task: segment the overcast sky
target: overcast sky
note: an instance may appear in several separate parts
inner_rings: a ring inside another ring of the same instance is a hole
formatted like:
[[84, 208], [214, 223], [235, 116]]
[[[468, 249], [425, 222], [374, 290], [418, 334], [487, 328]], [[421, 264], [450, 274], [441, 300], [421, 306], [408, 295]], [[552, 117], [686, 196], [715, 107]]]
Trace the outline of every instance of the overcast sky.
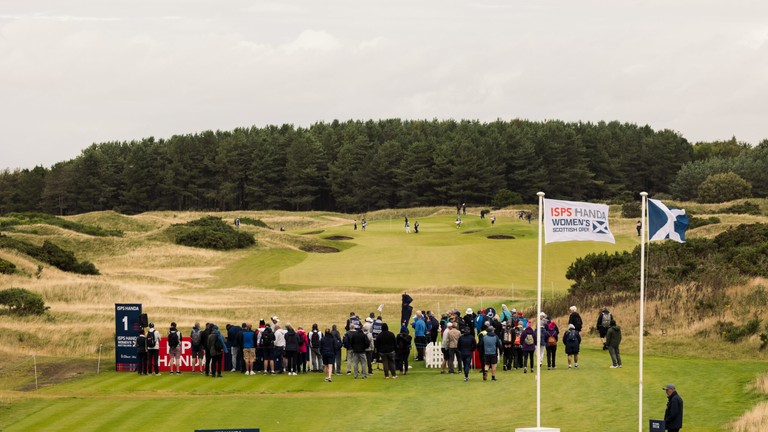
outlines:
[[52, 164], [73, 158], [93, 143], [158, 138], [201, 131], [289, 123], [299, 126], [337, 119], [512, 119], [584, 121], [616, 120], [678, 131], [691, 142], [736, 138], [754, 145], [768, 137], [768, 2], [764, 0], [524, 1], [381, 0], [217, 1], [183, 0], [0, 0], [0, 169]]

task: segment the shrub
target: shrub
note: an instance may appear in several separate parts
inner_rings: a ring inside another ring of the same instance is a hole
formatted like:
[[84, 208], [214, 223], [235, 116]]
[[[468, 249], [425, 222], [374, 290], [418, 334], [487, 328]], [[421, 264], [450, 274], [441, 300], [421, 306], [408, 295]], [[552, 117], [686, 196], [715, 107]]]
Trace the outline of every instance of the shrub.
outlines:
[[712, 224], [717, 224], [722, 222], [718, 217], [713, 217], [705, 218], [689, 217], [689, 229], [693, 229], [701, 227]]
[[98, 275], [99, 271], [93, 264], [87, 261], [78, 262], [75, 256], [72, 252], [65, 250], [46, 240], [41, 247], [40, 247], [0, 234], [0, 247], [3, 247], [16, 250], [38, 260], [54, 266], [64, 271], [89, 275]]
[[41, 296], [37, 294], [22, 288], [11, 288], [0, 291], [0, 304], [7, 306], [10, 313], [21, 315], [42, 315], [50, 307], [46, 307]]
[[6, 227], [16, 225], [22, 225], [45, 224], [57, 226], [61, 228], [93, 236], [104, 237], [110, 236], [119, 237], [123, 235], [123, 232], [119, 230], [108, 230], [95, 226], [82, 224], [70, 221], [51, 215], [43, 213], [27, 212], [22, 213], [8, 213], [8, 219], [0, 223], [0, 227]]
[[222, 221], [220, 217], [207, 216], [203, 218], [183, 224], [178, 225], [174, 225], [178, 232], [175, 237], [175, 242], [180, 245], [219, 250], [227, 250], [239, 248], [246, 248], [256, 243], [253, 235], [237, 231]]
[[732, 172], [714, 174], [709, 176], [699, 185], [697, 193], [699, 201], [706, 203], [716, 203], [730, 201], [751, 196], [752, 185], [738, 175]]
[[761, 321], [759, 318], [755, 317], [748, 321], [743, 325], [739, 326], [730, 321], [726, 322], [718, 321], [718, 327], [721, 328], [720, 333], [721, 337], [726, 341], [734, 343], [738, 342], [746, 337], [756, 334], [759, 330]]
[[500, 189], [494, 196], [491, 203], [493, 207], [497, 208], [501, 208], [509, 206], [515, 204], [520, 204], [524, 202], [520, 194], [511, 191], [507, 189]]
[[245, 224], [263, 228], [272, 229], [268, 225], [261, 220], [260, 219], [256, 219], [245, 217], [244, 218], [240, 218], [240, 220], [241, 224]]
[[761, 210], [759, 205], [750, 201], [746, 201], [741, 204], [736, 204], [725, 208], [721, 210], [723, 213], [736, 214], [746, 214], [759, 215], [761, 214]]
[[641, 218], [641, 203], [637, 202], [627, 202], [622, 204], [622, 217], [627, 218]]
[[0, 274], [10, 274], [8, 275], [15, 273], [16, 269], [16, 268], [15, 264], [1, 258], [0, 259]]

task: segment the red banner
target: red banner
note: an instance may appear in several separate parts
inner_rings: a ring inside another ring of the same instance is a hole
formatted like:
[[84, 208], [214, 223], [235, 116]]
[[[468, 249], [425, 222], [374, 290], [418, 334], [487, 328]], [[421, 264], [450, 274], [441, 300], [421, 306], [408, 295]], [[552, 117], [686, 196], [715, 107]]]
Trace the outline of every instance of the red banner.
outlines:
[[[192, 356], [191, 340], [187, 339], [182, 339], [181, 346], [181, 354], [179, 360], [181, 371], [192, 371], [195, 364], [195, 360]], [[167, 338], [161, 338], [160, 341], [159, 360], [158, 362], [160, 370], [165, 372], [170, 371], [171, 359], [169, 352], [170, 350], [167, 343]], [[228, 366], [227, 358], [223, 358], [222, 365]]]

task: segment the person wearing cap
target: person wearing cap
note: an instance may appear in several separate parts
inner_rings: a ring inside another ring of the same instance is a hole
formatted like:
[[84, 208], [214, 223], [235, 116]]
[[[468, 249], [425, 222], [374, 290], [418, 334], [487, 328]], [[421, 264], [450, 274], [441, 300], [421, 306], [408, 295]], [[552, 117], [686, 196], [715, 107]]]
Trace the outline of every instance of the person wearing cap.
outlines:
[[606, 339], [605, 345], [607, 346], [612, 362], [611, 368], [621, 368], [622, 364], [619, 347], [622, 339], [621, 328], [616, 324], [615, 320], [611, 320], [610, 325], [606, 333], [605, 339]]
[[154, 370], [154, 375], [160, 375], [159, 366], [159, 356], [160, 338], [160, 334], [155, 328], [154, 323], [149, 323], [149, 328], [148, 333], [153, 333], [154, 339], [154, 344], [149, 343], [151, 337], [147, 336], [147, 364], [150, 375]]
[[[441, 369], [440, 373], [445, 375], [449, 360], [448, 345], [448, 332], [452, 326], [452, 323], [447, 323], [445, 328], [442, 333], [441, 338], [441, 350], [443, 357], [441, 364]], [[451, 373], [453, 373], [453, 367], [451, 367]]]
[[517, 321], [518, 319], [518, 324], [522, 324], [523, 329], [525, 329], [527, 326], [528, 322], [527, 318], [525, 318], [522, 311], [518, 311], [517, 314], [518, 316]]
[[403, 324], [400, 329], [400, 331], [396, 337], [396, 342], [395, 365], [397, 371], [401, 372], [402, 375], [407, 375], [408, 369], [408, 361], [411, 351], [412, 337], [409, 335], [407, 326]]
[[677, 392], [674, 384], [669, 384], [662, 389], [667, 393], [668, 400], [664, 418], [666, 430], [670, 432], [677, 432], [682, 428], [683, 420], [683, 401]]
[[393, 379], [397, 378], [395, 363], [396, 337], [389, 329], [387, 323], [382, 323], [382, 330], [376, 338], [375, 343], [378, 352], [381, 357], [384, 367], [384, 371], [385, 379], [389, 379], [390, 373]]
[[546, 339], [546, 345], [547, 367], [548, 370], [556, 368], [556, 359], [557, 345], [559, 338], [559, 328], [553, 319], [547, 324], [546, 331], [542, 338]]
[[369, 345], [369, 338], [363, 332], [361, 327], [351, 332], [349, 341], [352, 352], [352, 357], [354, 373], [354, 378], [357, 379], [362, 368], [363, 379], [367, 379], [367, 366], [366, 351]]
[[577, 332], [581, 332], [583, 324], [582, 319], [580, 315], [577, 310], [577, 306], [571, 306], [569, 309], [570, 312], [568, 324], [574, 326], [574, 328]]
[[580, 349], [581, 337], [579, 332], [575, 328], [574, 324], [569, 324], [568, 329], [563, 336], [562, 340], [565, 347], [565, 351], [567, 356], [568, 366], [569, 369], [573, 367], [578, 368], [578, 357]]
[[493, 326], [487, 326], [487, 332], [483, 338], [483, 352], [484, 358], [483, 381], [487, 380], [487, 373], [490, 368], [492, 376], [492, 381], [496, 381], [496, 368], [498, 361], [498, 352], [503, 350], [502, 344], [499, 338], [496, 334]]
[[467, 309], [463, 318], [464, 323], [464, 327], [469, 327], [472, 334], [474, 338], [476, 331], [474, 325], [475, 315], [472, 309], [473, 308], [467, 308]]

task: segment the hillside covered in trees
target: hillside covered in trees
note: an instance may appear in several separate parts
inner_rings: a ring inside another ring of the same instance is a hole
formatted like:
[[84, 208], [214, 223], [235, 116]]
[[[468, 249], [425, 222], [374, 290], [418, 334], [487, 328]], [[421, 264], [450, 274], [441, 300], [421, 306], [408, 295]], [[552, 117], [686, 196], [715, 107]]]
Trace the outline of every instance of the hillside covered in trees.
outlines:
[[691, 144], [677, 132], [624, 123], [567, 123], [559, 121], [536, 122], [517, 120], [482, 123], [475, 121], [407, 121], [393, 119], [320, 123], [302, 129], [290, 125], [246, 128], [126, 142], [107, 142], [89, 146], [77, 157], [50, 167], [0, 171], [0, 212], [40, 211], [55, 214], [71, 214], [104, 210], [134, 213], [155, 210], [325, 210], [357, 212], [400, 207], [467, 204], [490, 205], [501, 190], [507, 200], [533, 202], [539, 189], [558, 199], [632, 201], [638, 191], [669, 194], [682, 199], [698, 199], [700, 186], [714, 174], [733, 173], [739, 183], [736, 194], [764, 197], [768, 195], [768, 139], [755, 148], [733, 141]]

